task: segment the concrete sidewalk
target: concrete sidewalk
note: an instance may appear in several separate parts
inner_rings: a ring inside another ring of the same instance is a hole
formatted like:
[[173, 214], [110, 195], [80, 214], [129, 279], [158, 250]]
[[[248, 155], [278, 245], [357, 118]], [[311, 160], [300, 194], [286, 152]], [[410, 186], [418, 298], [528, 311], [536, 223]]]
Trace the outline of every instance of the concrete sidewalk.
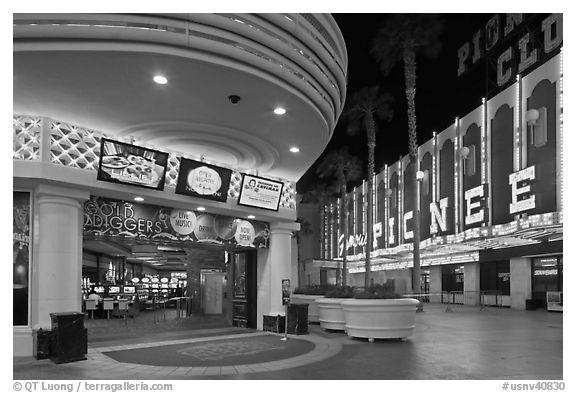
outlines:
[[[288, 359], [269, 359], [255, 363], [247, 363], [248, 355], [235, 365], [214, 366], [214, 361], [204, 367], [197, 364], [193, 367], [182, 363], [181, 357], [176, 357], [173, 365], [155, 366], [142, 357], [135, 359], [134, 363], [118, 362], [105, 354], [111, 350], [126, 350], [183, 345], [196, 345], [200, 342], [210, 343], [212, 349], [222, 350], [221, 356], [226, 356], [225, 343], [247, 334], [254, 340], [264, 336], [269, 343], [271, 333], [249, 331], [229, 336], [223, 328], [221, 336], [199, 337], [199, 332], [187, 337], [185, 332], [179, 332], [177, 337], [167, 332], [165, 336], [156, 334], [154, 341], [147, 340], [128, 343], [124, 340], [106, 342], [106, 347], [92, 345], [89, 349], [89, 360], [57, 365], [49, 360], [38, 361], [30, 358], [14, 358], [13, 378], [17, 380], [46, 379], [107, 379], [130, 380], [227, 379], [338, 380], [355, 379], [378, 380], [482, 380], [505, 379], [559, 380], [563, 378], [563, 321], [563, 314], [543, 311], [520, 311], [507, 309], [452, 306], [452, 312], [446, 312], [446, 305], [426, 305], [424, 313], [417, 313], [415, 335], [404, 341], [380, 340], [370, 343], [362, 339], [353, 339], [342, 333], [326, 332], [317, 325], [310, 325], [311, 334], [304, 336], [289, 336], [288, 346], [291, 340], [305, 340], [314, 344], [313, 350]], [[282, 335], [276, 335], [279, 341]]]

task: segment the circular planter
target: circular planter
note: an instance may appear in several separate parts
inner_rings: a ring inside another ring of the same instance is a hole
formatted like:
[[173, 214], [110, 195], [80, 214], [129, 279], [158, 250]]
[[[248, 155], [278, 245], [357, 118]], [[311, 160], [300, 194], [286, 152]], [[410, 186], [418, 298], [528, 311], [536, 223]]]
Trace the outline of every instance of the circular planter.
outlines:
[[344, 313], [341, 304], [342, 302], [351, 299], [341, 298], [322, 298], [315, 300], [318, 306], [320, 326], [325, 329], [339, 330], [346, 331], [346, 325]]
[[291, 302], [295, 304], [308, 304], [308, 323], [319, 323], [319, 314], [318, 305], [316, 302], [317, 299], [321, 299], [324, 297], [321, 295], [312, 295], [296, 294], [291, 295]]
[[342, 307], [345, 314], [346, 326], [347, 334], [352, 337], [368, 338], [371, 341], [376, 338], [405, 338], [412, 335], [415, 324], [415, 320], [416, 310], [419, 303], [416, 299], [402, 298], [404, 299], [353, 299], [342, 302]]

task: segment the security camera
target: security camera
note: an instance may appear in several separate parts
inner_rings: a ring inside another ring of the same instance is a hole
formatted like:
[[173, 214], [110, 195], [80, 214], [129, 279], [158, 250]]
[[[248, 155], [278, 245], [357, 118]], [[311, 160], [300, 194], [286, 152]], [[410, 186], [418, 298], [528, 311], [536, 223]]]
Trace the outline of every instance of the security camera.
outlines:
[[233, 104], [236, 104], [240, 102], [241, 98], [239, 96], [235, 95], [231, 95], [228, 97], [229, 101]]

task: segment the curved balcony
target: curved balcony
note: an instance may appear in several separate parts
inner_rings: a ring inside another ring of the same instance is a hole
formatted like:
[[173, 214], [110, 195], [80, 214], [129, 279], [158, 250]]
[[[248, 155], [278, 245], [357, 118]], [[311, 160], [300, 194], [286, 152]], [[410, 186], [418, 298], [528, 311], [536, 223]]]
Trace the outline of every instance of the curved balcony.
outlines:
[[[343, 106], [346, 92], [347, 54], [343, 38], [333, 18], [327, 14], [14, 14], [14, 109], [16, 113], [27, 113], [60, 119], [122, 137], [127, 137], [163, 148], [182, 151], [193, 157], [204, 157], [223, 164], [296, 181], [322, 152], [330, 139]], [[158, 97], [157, 86], [142, 86], [145, 73], [153, 73], [153, 67], [168, 73], [177, 84], [169, 95]], [[267, 110], [273, 105], [287, 106], [288, 113], [281, 121]], [[226, 99], [233, 93], [243, 98], [235, 107]], [[291, 145], [298, 145], [304, 154], [295, 156], [287, 151]]]

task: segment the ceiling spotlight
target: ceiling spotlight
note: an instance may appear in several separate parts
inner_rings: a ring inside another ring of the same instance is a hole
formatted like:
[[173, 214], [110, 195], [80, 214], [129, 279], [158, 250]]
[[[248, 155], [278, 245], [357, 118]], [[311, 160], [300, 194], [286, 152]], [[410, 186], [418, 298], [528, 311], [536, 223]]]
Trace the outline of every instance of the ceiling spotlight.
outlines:
[[278, 115], [284, 115], [286, 113], [286, 109], [285, 109], [281, 107], [278, 107], [274, 109], [274, 113]]
[[293, 153], [297, 153], [301, 151], [300, 150], [298, 147], [294, 146], [290, 148], [289, 151]]
[[140, 202], [144, 201], [144, 198], [140, 196], [137, 196], [133, 198], [134, 200], [135, 201]]
[[255, 219], [255, 216], [253, 215], [248, 215], [247, 218], [250, 219]]
[[155, 83], [163, 85], [168, 83], [168, 82], [167, 78], [161, 75], [155, 75], [153, 78], [153, 79]]
[[206, 210], [205, 207], [198, 207], [197, 210], [200, 211], [205, 211]]

